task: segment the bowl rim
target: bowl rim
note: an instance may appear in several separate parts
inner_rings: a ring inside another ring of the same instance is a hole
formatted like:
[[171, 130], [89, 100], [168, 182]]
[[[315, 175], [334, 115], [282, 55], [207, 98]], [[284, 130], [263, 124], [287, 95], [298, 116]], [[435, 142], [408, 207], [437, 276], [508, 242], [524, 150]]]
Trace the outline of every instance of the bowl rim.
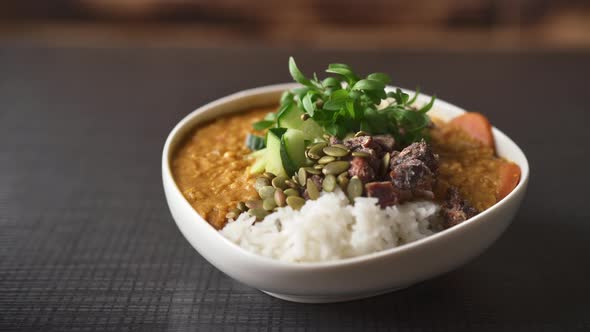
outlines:
[[[211, 101], [197, 108], [182, 118], [173, 128], [167, 137], [162, 152], [162, 174], [165, 187], [167, 179], [172, 183], [176, 194], [182, 198], [182, 204], [189, 207], [195, 218], [195, 222], [204, 222], [208, 233], [202, 236], [216, 236], [218, 240], [222, 241], [235, 250], [260, 264], [272, 265], [278, 268], [302, 270], [314, 270], [348, 266], [380, 259], [393, 255], [398, 255], [435, 241], [442, 241], [456, 233], [476, 226], [486, 221], [486, 217], [518, 195], [519, 192], [526, 190], [530, 174], [529, 164], [525, 154], [519, 146], [509, 137], [497, 128], [492, 126], [494, 137], [499, 137], [515, 147], [517, 153], [522, 154], [521, 175], [518, 185], [505, 197], [486, 210], [460, 224], [409, 243], [379, 251], [358, 256], [319, 262], [287, 262], [256, 254], [241, 247], [225, 237], [202, 217], [197, 212], [183, 195], [172, 174], [170, 163], [173, 150], [171, 145], [174, 141], [181, 142], [175, 138], [180, 134], [186, 135], [191, 130], [185, 131], [185, 127], [197, 125], [191, 123], [194, 118], [211, 109], [238, 99], [259, 95], [275, 93], [301, 86], [296, 83], [280, 83], [242, 90]], [[462, 113], [468, 112], [460, 107], [445, 101], [437, 97], [434, 105]], [[420, 93], [420, 99], [430, 98], [430, 95]], [[241, 111], [237, 109], [229, 112], [224, 112], [223, 115], [236, 113]], [[388, 85], [386, 90], [398, 89], [398, 87]], [[410, 94], [416, 91], [400, 88], [403, 91]], [[211, 119], [218, 117], [214, 115]]]

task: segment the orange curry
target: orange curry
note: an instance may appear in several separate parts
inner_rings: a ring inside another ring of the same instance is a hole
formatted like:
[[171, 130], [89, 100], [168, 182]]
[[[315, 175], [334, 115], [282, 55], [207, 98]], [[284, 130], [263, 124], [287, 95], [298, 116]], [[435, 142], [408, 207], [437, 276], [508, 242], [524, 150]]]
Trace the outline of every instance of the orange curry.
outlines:
[[[248, 133], [252, 132], [252, 123], [261, 119], [266, 113], [274, 111], [276, 107], [268, 107], [223, 117], [197, 127], [178, 148], [171, 161], [172, 171], [176, 182], [183, 194], [199, 214], [218, 230], [226, 224], [225, 214], [239, 202], [258, 198], [252, 183], [253, 178], [248, 171], [251, 161], [246, 158], [250, 152], [244, 143]], [[493, 136], [481, 132], [491, 132], [490, 128], [474, 128], [473, 124], [489, 126], [489, 122], [472, 117], [482, 116], [475, 113], [469, 113], [448, 123], [438, 120], [434, 120], [435, 125], [431, 132], [433, 150], [440, 156], [435, 195], [438, 198], [444, 197], [446, 190], [451, 186], [456, 187], [464, 197], [480, 212], [490, 207], [510, 192], [518, 183], [520, 176], [520, 170], [517, 165], [496, 156]]]
[[[475, 138], [457, 124], [452, 122], [446, 123], [439, 120], [434, 120], [436, 126], [430, 131], [433, 151], [439, 155], [439, 165], [435, 190], [435, 197], [443, 197], [450, 186], [457, 187], [463, 197], [468, 200], [479, 212], [487, 209], [509, 193], [516, 185], [520, 178], [520, 170], [517, 165], [495, 155], [495, 150], [492, 139], [489, 144]], [[516, 173], [505, 174], [511, 171], [516, 171]]]
[[251, 152], [245, 145], [246, 135], [252, 131], [252, 123], [258, 121], [267, 113], [276, 110], [274, 107], [254, 110], [222, 117], [202, 125], [195, 129], [179, 147], [172, 157], [171, 164], [172, 172], [178, 186], [185, 197], [200, 215], [216, 228], [220, 229], [225, 225], [227, 212], [239, 202], [259, 197], [252, 185], [252, 178], [247, 170], [252, 162], [244, 158]]

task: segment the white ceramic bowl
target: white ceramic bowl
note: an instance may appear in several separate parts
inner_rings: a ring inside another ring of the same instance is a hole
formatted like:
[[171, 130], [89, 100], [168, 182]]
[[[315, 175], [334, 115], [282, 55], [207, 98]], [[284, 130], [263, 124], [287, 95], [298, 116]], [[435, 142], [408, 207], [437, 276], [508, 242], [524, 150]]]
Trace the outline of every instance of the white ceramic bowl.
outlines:
[[[367, 297], [403, 288], [454, 269], [480, 254], [495, 241], [511, 222], [525, 193], [529, 177], [529, 167], [526, 157], [518, 146], [498, 129], [493, 128], [498, 154], [518, 164], [522, 172], [520, 183], [509, 195], [488, 210], [461, 224], [431, 236], [403, 246], [363, 256], [335, 261], [319, 263], [285, 263], [251, 253], [224, 238], [194, 210], [178, 188], [172, 176], [169, 161], [176, 146], [191, 129], [207, 120], [230, 113], [243, 111], [255, 107], [277, 104], [281, 93], [296, 86], [290, 83], [257, 88], [236, 93], [202, 106], [185, 117], [169, 134], [164, 147], [162, 159], [162, 171], [164, 190], [171, 213], [181, 232], [196, 250], [213, 265], [234, 279], [279, 298], [291, 301], [314, 303], [343, 301]], [[438, 99], [430, 113], [447, 120], [461, 114], [465, 110]], [[417, 103], [426, 103], [430, 97], [422, 94]]]

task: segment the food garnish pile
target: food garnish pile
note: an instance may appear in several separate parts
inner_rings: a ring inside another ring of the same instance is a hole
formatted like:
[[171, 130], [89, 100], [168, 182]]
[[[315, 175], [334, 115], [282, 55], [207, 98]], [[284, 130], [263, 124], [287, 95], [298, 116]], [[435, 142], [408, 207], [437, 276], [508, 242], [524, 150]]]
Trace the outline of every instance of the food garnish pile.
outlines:
[[[386, 92], [386, 87], [392, 80], [385, 73], [373, 73], [361, 78], [346, 64], [330, 64], [326, 71], [330, 76], [320, 81], [314, 73], [312, 78], [306, 77], [298, 68], [293, 58], [289, 58], [289, 70], [291, 75], [301, 86], [284, 93], [277, 111], [267, 114], [264, 119], [253, 124], [254, 131], [265, 135], [249, 134], [245, 143], [253, 151], [249, 156], [253, 161], [250, 170], [259, 199], [241, 202], [225, 216], [232, 221], [245, 211], [260, 220], [280, 207], [289, 206], [297, 211], [309, 200], [316, 200], [322, 191], [327, 192], [342, 190], [353, 204], [357, 196], [376, 197], [380, 206], [385, 207], [416, 200], [435, 200], [441, 202], [442, 228], [453, 226], [475, 215], [479, 212], [462, 194], [457, 187], [446, 184], [442, 194], [438, 188], [439, 156], [430, 143], [430, 134], [436, 126], [427, 114], [434, 104], [434, 96], [426, 105], [416, 105], [418, 90], [411, 96], [399, 89]], [[495, 159], [494, 142], [489, 121], [477, 113], [467, 113], [453, 120], [454, 125], [460, 128], [474, 141], [488, 149]], [[520, 169], [508, 173], [498, 186], [510, 186], [506, 196], [519, 181]]]

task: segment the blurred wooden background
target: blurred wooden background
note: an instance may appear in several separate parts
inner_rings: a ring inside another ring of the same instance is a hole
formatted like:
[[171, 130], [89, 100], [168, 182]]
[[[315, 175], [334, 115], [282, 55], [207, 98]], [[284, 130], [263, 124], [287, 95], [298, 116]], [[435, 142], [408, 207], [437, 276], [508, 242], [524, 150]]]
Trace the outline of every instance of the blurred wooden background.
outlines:
[[388, 0], [290, 0], [284, 1], [262, 0], [67, 0], [40, 1], [36, 0], [2, 0], [0, 4], [0, 39], [14, 42], [69, 46], [116, 46], [137, 45], [161, 47], [204, 47], [258, 45], [293, 47], [363, 49], [525, 49], [532, 48], [555, 49], [590, 49], [590, 0], [557, 1], [543, 0], [419, 0], [408, 1]]

